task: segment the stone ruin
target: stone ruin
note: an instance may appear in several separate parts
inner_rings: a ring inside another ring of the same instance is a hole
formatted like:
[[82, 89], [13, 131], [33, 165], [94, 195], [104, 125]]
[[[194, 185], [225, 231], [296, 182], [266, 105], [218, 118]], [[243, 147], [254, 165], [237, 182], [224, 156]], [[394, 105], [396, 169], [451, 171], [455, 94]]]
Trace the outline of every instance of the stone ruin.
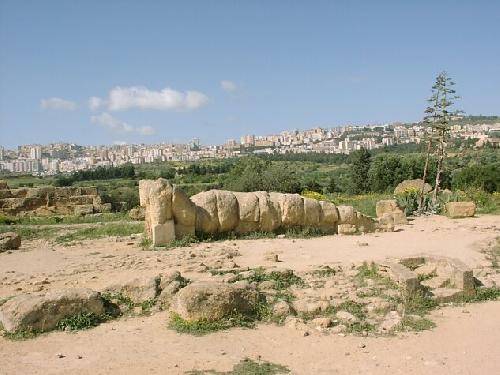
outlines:
[[433, 299], [440, 303], [451, 302], [475, 295], [476, 291], [476, 282], [473, 274], [473, 270], [461, 261], [457, 259], [438, 256], [419, 256], [415, 257], [404, 258], [396, 261], [388, 261], [381, 264], [379, 269], [382, 274], [384, 274], [399, 285], [402, 289], [411, 294], [421, 290], [427, 290]]
[[241, 234], [253, 232], [274, 232], [291, 228], [316, 228], [327, 234], [351, 234], [375, 231], [377, 229], [385, 230], [385, 226], [380, 228], [375, 220], [358, 212], [351, 206], [337, 206], [330, 202], [311, 199], [295, 194], [287, 194], [261, 191], [253, 192], [235, 192], [220, 190], [212, 190], [200, 193], [189, 198], [181, 189], [164, 179], [156, 180], [140, 180], [139, 185], [140, 204], [145, 208], [145, 229], [154, 246], [166, 245], [173, 240], [189, 236], [193, 236], [197, 233], [212, 234], [230, 232]]
[[5, 181], [0, 181], [0, 214], [11, 216], [19, 216], [28, 215], [45, 216], [57, 214], [62, 215], [83, 215], [102, 212], [109, 212], [111, 209], [111, 204], [102, 202], [101, 198], [98, 194], [96, 187], [57, 187], [49, 186], [34, 188], [24, 188], [10, 189]]

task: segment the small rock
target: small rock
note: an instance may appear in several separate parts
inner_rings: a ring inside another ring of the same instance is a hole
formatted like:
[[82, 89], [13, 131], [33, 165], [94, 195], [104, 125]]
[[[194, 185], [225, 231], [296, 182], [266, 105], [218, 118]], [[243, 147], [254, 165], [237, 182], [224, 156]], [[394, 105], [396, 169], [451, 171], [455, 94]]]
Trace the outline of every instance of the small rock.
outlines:
[[312, 320], [311, 323], [314, 327], [322, 329], [328, 328], [332, 326], [332, 322], [331, 318], [325, 317], [319, 317]]
[[346, 311], [338, 311], [336, 315], [339, 320], [349, 323], [354, 323], [359, 322], [359, 319], [357, 317], [350, 313]]

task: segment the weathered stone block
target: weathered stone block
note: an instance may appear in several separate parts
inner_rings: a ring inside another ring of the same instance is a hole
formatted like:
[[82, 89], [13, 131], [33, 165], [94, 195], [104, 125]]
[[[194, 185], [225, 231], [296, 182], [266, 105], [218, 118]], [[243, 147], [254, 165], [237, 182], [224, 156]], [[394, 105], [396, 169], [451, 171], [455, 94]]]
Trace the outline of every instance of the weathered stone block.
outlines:
[[153, 246], [163, 246], [167, 245], [171, 242], [176, 239], [175, 232], [175, 226], [173, 220], [169, 220], [162, 224], [156, 224], [152, 226], [152, 242]]
[[448, 202], [445, 206], [446, 214], [451, 218], [457, 218], [474, 217], [476, 210], [476, 204], [473, 202]]
[[82, 205], [75, 205], [73, 211], [74, 215], [83, 216], [91, 214], [94, 212], [94, 206], [91, 204], [84, 204]]
[[243, 285], [214, 282], [195, 282], [181, 289], [171, 307], [172, 311], [176, 313], [185, 320], [192, 321], [204, 320], [209, 321], [216, 321], [227, 317], [234, 313], [247, 314], [252, 313], [258, 300], [258, 293], [247, 285]]
[[49, 331], [56, 328], [58, 323], [64, 318], [76, 315], [80, 313], [93, 313], [97, 315], [104, 315], [104, 307], [102, 299], [98, 293], [89, 289], [65, 289], [67, 290], [51, 291], [46, 294], [25, 294], [14, 297], [3, 304], [0, 308], [0, 321], [7, 332], [13, 332], [24, 330]]

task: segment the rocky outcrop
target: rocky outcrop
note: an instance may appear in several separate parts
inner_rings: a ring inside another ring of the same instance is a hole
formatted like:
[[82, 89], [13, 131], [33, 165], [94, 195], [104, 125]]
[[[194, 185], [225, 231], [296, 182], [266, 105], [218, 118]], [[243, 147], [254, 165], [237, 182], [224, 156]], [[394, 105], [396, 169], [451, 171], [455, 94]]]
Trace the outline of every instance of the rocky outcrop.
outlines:
[[17, 233], [13, 232], [3, 232], [5, 233], [0, 233], [0, 252], [6, 251], [9, 250], [14, 250], [18, 249], [21, 245], [21, 238]]
[[55, 187], [51, 186], [32, 188], [27, 188], [9, 189], [6, 183], [0, 183], [0, 214], [12, 216], [34, 215], [45, 216], [57, 214], [62, 215], [85, 215], [94, 213], [107, 212], [111, 211], [111, 204], [107, 203], [103, 203], [95, 187]]
[[145, 207], [146, 230], [155, 246], [166, 245], [174, 239], [198, 233], [211, 234], [228, 232], [245, 233], [258, 231], [270, 232], [292, 228], [318, 228], [325, 233], [338, 233], [350, 234], [375, 231], [376, 227], [374, 220], [356, 211], [350, 206], [336, 206], [332, 203], [303, 197], [297, 194], [268, 193], [263, 191], [253, 192], [235, 192], [219, 190], [205, 191], [188, 198], [182, 190], [163, 179], [154, 181], [142, 180], [139, 185], [141, 206]]
[[424, 185], [424, 194], [430, 193], [432, 191], [432, 187], [430, 184], [426, 183], [421, 179], [416, 179], [412, 180], [405, 180], [398, 184], [394, 190], [394, 194], [397, 195], [404, 194], [405, 192], [414, 191], [420, 192], [422, 188], [422, 185]]
[[26, 330], [30, 330], [42, 332], [55, 329], [62, 319], [84, 313], [92, 313], [99, 316], [103, 315], [105, 311], [103, 302], [98, 292], [95, 292], [89, 289], [65, 289], [67, 290], [51, 291], [46, 294], [23, 294], [10, 299], [1, 306], [0, 311], [0, 321], [4, 328], [8, 332], [16, 332]]
[[450, 218], [457, 218], [474, 217], [476, 210], [476, 204], [473, 202], [448, 202], [445, 206], [445, 210], [447, 214]]
[[220, 320], [237, 314], [246, 315], [253, 313], [258, 301], [258, 292], [247, 285], [222, 283], [218, 282], [196, 282], [185, 287], [178, 293], [174, 302], [172, 303], [171, 310], [182, 318], [189, 321], [197, 321], [201, 320], [210, 322]]

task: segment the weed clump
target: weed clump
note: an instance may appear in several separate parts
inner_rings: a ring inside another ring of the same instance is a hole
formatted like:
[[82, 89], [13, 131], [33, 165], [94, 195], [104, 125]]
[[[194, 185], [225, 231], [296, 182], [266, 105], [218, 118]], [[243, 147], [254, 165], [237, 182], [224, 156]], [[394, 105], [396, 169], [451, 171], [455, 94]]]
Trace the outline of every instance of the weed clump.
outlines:
[[197, 370], [189, 371], [185, 374], [192, 375], [273, 375], [290, 373], [290, 370], [285, 366], [264, 361], [262, 362], [257, 362], [247, 358], [245, 358], [233, 367], [233, 369], [227, 372], [221, 372], [213, 370]]

